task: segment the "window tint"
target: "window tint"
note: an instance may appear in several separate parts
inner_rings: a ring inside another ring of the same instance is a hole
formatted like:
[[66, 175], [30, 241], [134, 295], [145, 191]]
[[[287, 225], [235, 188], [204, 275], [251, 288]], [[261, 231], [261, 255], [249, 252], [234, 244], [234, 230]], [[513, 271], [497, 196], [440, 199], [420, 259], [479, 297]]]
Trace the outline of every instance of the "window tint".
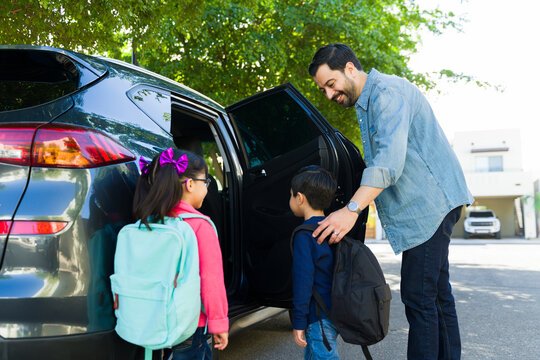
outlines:
[[232, 115], [240, 132], [247, 154], [250, 166], [255, 167], [304, 145], [320, 135], [320, 132], [303, 108], [285, 91], [250, 102], [235, 110]]
[[136, 86], [128, 91], [128, 96], [133, 102], [139, 108], [165, 131], [171, 134], [171, 100], [170, 93], [164, 90], [145, 86]]
[[[79, 88], [82, 77], [82, 68], [77, 65], [63, 54], [45, 51], [19, 50], [7, 49], [0, 51], [0, 111], [15, 110], [43, 104], [73, 92]], [[97, 78], [93, 73], [89, 75]]]
[[493, 217], [495, 216], [493, 212], [489, 211], [481, 211], [483, 212], [475, 211], [477, 212], [474, 211], [470, 212], [469, 217], [484, 218], [489, 217]]

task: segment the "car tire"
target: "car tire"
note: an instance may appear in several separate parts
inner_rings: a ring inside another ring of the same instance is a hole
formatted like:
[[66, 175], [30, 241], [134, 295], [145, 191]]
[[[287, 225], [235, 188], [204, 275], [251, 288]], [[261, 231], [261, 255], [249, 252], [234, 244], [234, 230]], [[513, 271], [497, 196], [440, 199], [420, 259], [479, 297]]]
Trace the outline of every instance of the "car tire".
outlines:
[[470, 233], [466, 231], [464, 231], [464, 239], [469, 239], [470, 235]]
[[501, 232], [499, 231], [495, 233], [495, 238], [497, 239], [501, 239]]

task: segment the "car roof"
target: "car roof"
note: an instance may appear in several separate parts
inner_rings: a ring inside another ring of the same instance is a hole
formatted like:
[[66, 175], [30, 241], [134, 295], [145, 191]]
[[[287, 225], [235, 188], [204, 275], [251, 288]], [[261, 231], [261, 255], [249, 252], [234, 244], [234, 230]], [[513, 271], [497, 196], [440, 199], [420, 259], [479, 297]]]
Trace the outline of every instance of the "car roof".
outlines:
[[116, 65], [116, 70], [119, 66], [130, 71], [134, 71], [144, 76], [153, 78], [154, 80], [158, 80], [163, 87], [169, 90], [179, 94], [193, 99], [206, 104], [215, 110], [222, 112], [226, 111], [221, 104], [189, 87], [164, 76], [143, 68], [139, 66], [116, 59], [99, 56], [97, 58], [107, 63]]
[[94, 56], [54, 47], [33, 45], [0, 45], [0, 50], [30, 50], [47, 51], [60, 53], [78, 62], [96, 74], [98, 77], [103, 75], [107, 68], [112, 66], [118, 71], [135, 72], [142, 77], [151, 80], [154, 84], [185, 97], [198, 101], [220, 112], [225, 112], [224, 107], [212, 99], [184, 85], [164, 76], [143, 68], [120, 60], [99, 56]]

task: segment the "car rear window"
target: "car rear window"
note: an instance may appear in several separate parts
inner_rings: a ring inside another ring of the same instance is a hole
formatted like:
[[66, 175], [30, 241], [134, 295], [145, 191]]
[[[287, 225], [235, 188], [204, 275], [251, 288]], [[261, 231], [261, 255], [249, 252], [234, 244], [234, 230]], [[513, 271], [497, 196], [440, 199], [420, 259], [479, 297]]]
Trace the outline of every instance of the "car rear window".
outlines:
[[490, 217], [494, 217], [494, 216], [493, 212], [489, 211], [480, 212], [478, 211], [472, 211], [471, 213], [470, 211], [469, 217], [483, 218]]
[[45, 103], [73, 92], [80, 87], [81, 74], [77, 65], [65, 55], [49, 51], [2, 49], [0, 53], [0, 111], [16, 110]]

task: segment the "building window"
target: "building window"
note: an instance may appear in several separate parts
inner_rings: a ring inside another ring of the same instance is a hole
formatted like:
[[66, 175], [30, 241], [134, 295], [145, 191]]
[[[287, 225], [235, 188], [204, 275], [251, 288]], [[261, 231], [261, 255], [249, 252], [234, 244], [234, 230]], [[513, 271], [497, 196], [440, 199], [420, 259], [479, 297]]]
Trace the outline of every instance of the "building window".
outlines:
[[503, 171], [503, 161], [502, 156], [479, 156], [475, 158], [475, 164], [476, 172], [499, 172]]

